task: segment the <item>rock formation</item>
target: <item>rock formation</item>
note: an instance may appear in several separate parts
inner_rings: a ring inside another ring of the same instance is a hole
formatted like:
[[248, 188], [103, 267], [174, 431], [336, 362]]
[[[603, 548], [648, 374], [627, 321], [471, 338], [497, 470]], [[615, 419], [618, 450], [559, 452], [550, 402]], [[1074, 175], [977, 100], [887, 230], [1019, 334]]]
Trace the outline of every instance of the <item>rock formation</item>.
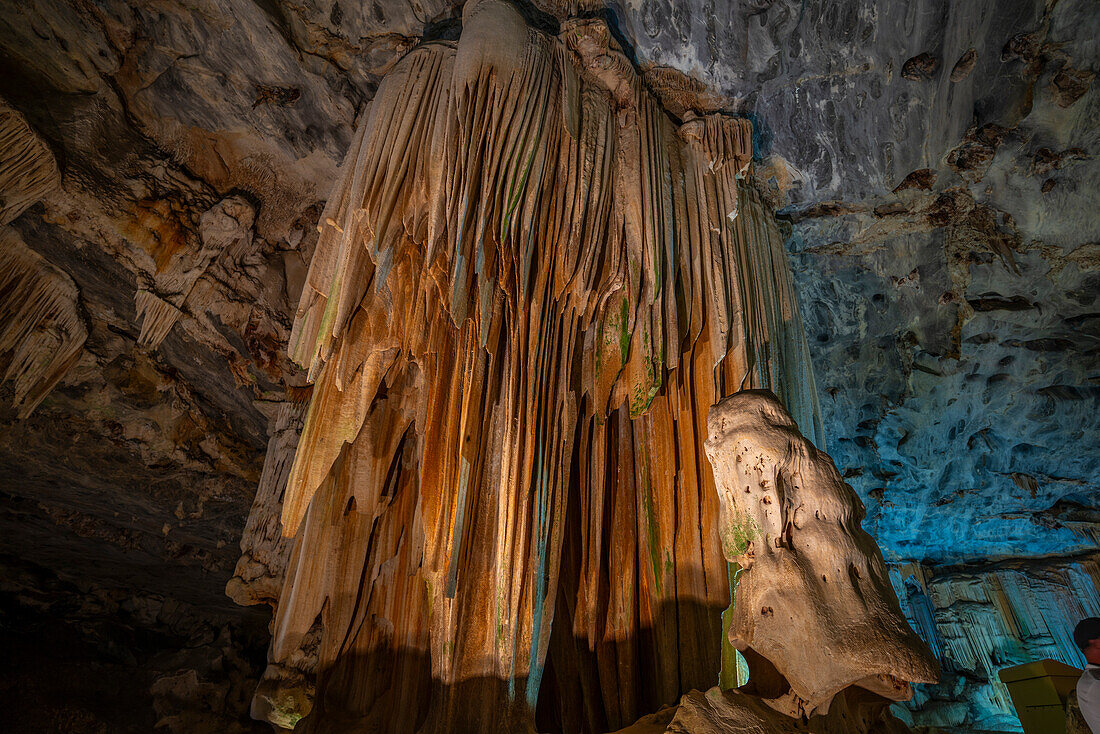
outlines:
[[704, 692], [692, 691], [684, 695], [678, 705], [648, 716], [614, 734], [727, 734], [743, 732], [758, 732], [770, 734], [796, 734], [801, 733], [824, 734], [908, 734], [911, 730], [887, 711], [889, 701], [858, 687], [848, 688], [838, 694], [825, 712], [809, 717], [791, 717], [775, 709], [766, 699], [736, 690], [724, 691], [716, 687]]
[[1077, 620], [1100, 613], [1100, 563], [1095, 555], [941, 567], [919, 564], [899, 564], [891, 567], [891, 577], [906, 616], [940, 661], [944, 672], [939, 685], [921, 687], [908, 706], [914, 709], [910, 722], [917, 726], [957, 727], [996, 731], [1016, 728], [1017, 720], [1009, 693], [996, 671], [1047, 657], [1082, 669], [1085, 662], [1072, 640], [1072, 626], [1065, 620]]
[[79, 304], [79, 292], [70, 277], [26, 246], [18, 232], [6, 226], [27, 208], [60, 185], [60, 175], [53, 155], [45, 143], [33, 130], [22, 115], [0, 98], [0, 371], [0, 382], [9, 384], [13, 392], [13, 403], [19, 418], [26, 418], [79, 358], [87, 333]]
[[248, 247], [252, 240], [252, 227], [255, 215], [252, 205], [242, 197], [235, 195], [222, 200], [202, 215], [199, 229], [200, 243], [197, 248], [176, 246], [156, 239], [158, 246], [151, 254], [155, 259], [156, 269], [150, 285], [156, 291], [139, 288], [136, 294], [136, 313], [142, 325], [138, 343], [155, 347], [161, 343], [182, 314], [181, 308], [198, 280], [215, 259], [231, 246], [240, 249]]
[[22, 115], [0, 98], [0, 226], [8, 224], [30, 206], [38, 201], [46, 194], [60, 186], [60, 175], [53, 155], [45, 143], [33, 130]]
[[[601, 21], [568, 22], [556, 38], [532, 29], [511, 5], [493, 1], [467, 4], [459, 43], [427, 43], [407, 55], [384, 80], [362, 121], [326, 211], [289, 348], [316, 385], [283, 501], [283, 531], [296, 538], [275, 619], [271, 679], [277, 679], [320, 619], [316, 705], [307, 727], [319, 732], [353, 720], [393, 730], [493, 730], [532, 726], [537, 706], [569, 731], [614, 729], [687, 691], [716, 684], [722, 645], [717, 618], [729, 601], [728, 572], [718, 541], [716, 496], [702, 447], [706, 410], [717, 399], [745, 387], [772, 387], [812, 428], [815, 411], [812, 381], [780, 239], [762, 203], [736, 183], [751, 158], [751, 126], [742, 118], [691, 114], [678, 126], [646, 89]], [[266, 686], [264, 701], [300, 700]]]
[[10, 385], [18, 418], [26, 418], [80, 357], [88, 333], [79, 307], [78, 289], [66, 274], [26, 247], [18, 233], [6, 227], [0, 227], [0, 366], [2, 382]]
[[645, 717], [617, 734], [723, 734], [731, 732], [901, 733], [910, 730], [886, 709], [891, 701], [910, 699], [912, 682], [935, 683], [939, 668], [924, 642], [907, 626], [878, 546], [862, 527], [863, 505], [852, 489], [845, 484], [831, 459], [802, 436], [790, 414], [769, 390], [745, 390], [724, 399], [710, 410], [705, 450], [713, 468], [720, 502], [719, 533], [725, 558], [740, 570], [727, 638], [748, 659], [749, 681], [735, 690], [690, 691], [674, 706]]
[[280, 405], [271, 427], [265, 462], [241, 543], [242, 555], [237, 564], [234, 576], [227, 585], [227, 594], [240, 604], [276, 603], [281, 590], [290, 549], [289, 539], [283, 537], [280, 519], [283, 497], [305, 415], [307, 402], [291, 399]]
[[[0, 672], [0, 687], [19, 703], [5, 712], [7, 731], [152, 732], [157, 722], [189, 733], [271, 730], [248, 716], [293, 538], [280, 539], [280, 505], [309, 391], [286, 355], [295, 309], [318, 238], [315, 227], [368, 103], [397, 61], [422, 44], [459, 39], [461, 6], [450, 0], [111, 0], [22, 0], [0, 8], [0, 216], [39, 259], [19, 272], [62, 274], [88, 336], [75, 361], [29, 415], [13, 407], [15, 379], [0, 386], [0, 656], [15, 662]], [[764, 225], [789, 256], [819, 391], [828, 451], [868, 509], [863, 525], [882, 548], [907, 616], [943, 664], [941, 683], [917, 686], [912, 702], [890, 708], [909, 725], [1011, 731], [1019, 726], [996, 675], [999, 668], [1044, 656], [1080, 664], [1066, 637], [1077, 615], [1100, 613], [1096, 584], [1100, 418], [1096, 364], [1100, 351], [1100, 129], [1097, 125], [1100, 17], [1092, 0], [912, 0], [646, 0], [642, 2], [519, 0], [526, 18], [550, 37], [584, 24], [608, 32], [677, 129], [690, 118], [725, 110], [752, 121], [753, 161], [738, 186], [741, 221], [763, 199], [779, 221]], [[315, 618], [297, 650], [272, 668], [257, 698], [284, 726], [309, 709], [323, 628]], [[547, 711], [561, 695], [557, 665], [572, 638], [573, 605], [555, 614], [535, 719], [541, 732], [560, 728]], [[652, 633], [693, 614], [694, 601], [670, 603], [664, 576], [655, 625], [596, 646], [607, 670], [610, 649], [654, 659]], [[220, 202], [248, 204], [254, 221], [235, 242], [219, 248], [204, 223], [221, 212]], [[685, 558], [667, 539], [687, 532], [692, 509], [654, 496], [660, 542]], [[702, 612], [713, 640], [725, 640], [718, 613], [733, 614], [728, 594]], [[639, 712], [674, 700], [644, 682], [630, 693]], [[242, 608], [225, 596], [250, 507], [254, 507], [232, 591], [257, 605]], [[724, 643], [724, 686], [736, 682], [733, 647]], [[565, 533], [560, 568], [568, 570], [577, 541]], [[617, 67], [594, 43], [589, 61]], [[846, 696], [833, 699], [828, 716], [843, 714]], [[612, 551], [606, 521], [601, 552]], [[700, 692], [689, 708], [716, 699]], [[229, 626], [233, 644], [216, 642]]]
[[769, 391], [742, 391], [718, 403], [709, 411], [707, 449], [720, 499], [719, 531], [726, 559], [742, 568], [728, 638], [749, 660], [750, 680], [764, 678], [761, 694], [796, 717], [827, 711], [834, 696], [852, 684], [897, 701], [911, 698], [910, 682], [935, 683], [939, 670], [927, 647], [905, 622], [878, 545], [862, 527], [863, 504], [841, 477], [831, 459], [802, 436], [790, 415]]

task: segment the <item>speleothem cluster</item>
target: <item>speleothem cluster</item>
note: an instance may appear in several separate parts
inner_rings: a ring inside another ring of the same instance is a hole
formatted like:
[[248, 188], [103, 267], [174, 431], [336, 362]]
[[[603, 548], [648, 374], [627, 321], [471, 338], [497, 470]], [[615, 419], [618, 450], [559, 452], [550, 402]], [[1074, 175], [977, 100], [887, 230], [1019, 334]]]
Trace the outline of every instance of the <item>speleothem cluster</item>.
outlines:
[[[724, 653], [720, 614], [730, 603], [730, 568], [723, 556], [718, 495], [704, 449], [707, 409], [724, 397], [749, 388], [773, 389], [812, 434], [818, 433], [813, 384], [781, 239], [767, 209], [749, 188], [738, 184], [751, 161], [751, 124], [745, 119], [687, 111], [676, 121], [637, 75], [601, 20], [569, 21], [555, 38], [531, 27], [514, 7], [494, 0], [468, 4], [459, 41], [427, 43], [407, 54], [386, 77], [363, 118], [321, 222], [320, 235], [289, 347], [315, 385], [300, 441], [280, 453], [279, 466], [296, 450], [281, 508], [283, 534], [295, 538], [276, 612], [269, 668], [254, 703], [254, 713], [284, 727], [307, 713], [310, 731], [332, 731], [351, 722], [398, 731], [530, 729], [537, 711], [570, 731], [616, 729], [694, 689], [714, 687]], [[247, 555], [231, 592], [247, 599], [250, 585], [267, 583]], [[312, 665], [318, 685], [313, 703], [302, 682]]]

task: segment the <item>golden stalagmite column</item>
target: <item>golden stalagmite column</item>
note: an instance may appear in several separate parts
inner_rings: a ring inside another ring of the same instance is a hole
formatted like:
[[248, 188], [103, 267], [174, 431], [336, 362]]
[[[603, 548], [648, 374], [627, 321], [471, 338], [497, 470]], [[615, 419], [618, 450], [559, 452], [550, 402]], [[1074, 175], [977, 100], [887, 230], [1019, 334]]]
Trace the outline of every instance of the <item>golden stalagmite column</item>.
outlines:
[[321, 232], [292, 335], [291, 354], [308, 369], [314, 390], [282, 502], [282, 530], [294, 540], [275, 620], [269, 672], [253, 711], [288, 727], [310, 708], [285, 690], [286, 671], [315, 655], [316, 696], [301, 727], [309, 731], [511, 731], [533, 729], [536, 717], [565, 732], [617, 729], [691, 690], [716, 685], [722, 656], [721, 612], [730, 604], [729, 576], [718, 533], [719, 502], [703, 447], [708, 407], [742, 388], [770, 388], [814, 438], [819, 438], [813, 382], [781, 238], [765, 206], [740, 181], [751, 162], [750, 122], [719, 114], [671, 116], [642, 82], [601, 21], [569, 21], [556, 38], [531, 28], [511, 5], [490, 0], [466, 4], [460, 41], [427, 43], [410, 52], [383, 81], [362, 120], [320, 225]]

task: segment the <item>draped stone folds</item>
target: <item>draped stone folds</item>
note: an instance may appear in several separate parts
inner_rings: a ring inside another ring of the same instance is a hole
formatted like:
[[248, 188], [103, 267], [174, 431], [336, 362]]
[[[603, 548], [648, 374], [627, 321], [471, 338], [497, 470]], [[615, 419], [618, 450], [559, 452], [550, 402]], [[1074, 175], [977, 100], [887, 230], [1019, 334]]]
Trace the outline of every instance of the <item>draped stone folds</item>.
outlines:
[[79, 309], [79, 292], [70, 277], [27, 247], [16, 230], [5, 227], [29, 207], [60, 186], [61, 178], [55, 159], [48, 146], [30, 126], [22, 115], [0, 98], [0, 371], [0, 381], [13, 389], [13, 403], [19, 418], [26, 418], [80, 357], [88, 333]]
[[61, 178], [54, 156], [47, 145], [30, 126], [21, 114], [0, 98], [0, 226], [11, 222], [29, 207], [37, 202], [44, 196], [60, 186]]
[[283, 533], [296, 537], [276, 615], [270, 659], [275, 668], [298, 653], [319, 618], [318, 691], [307, 731], [518, 730], [543, 720], [567, 732], [618, 729], [690, 689], [715, 685], [722, 653], [721, 611], [731, 603], [728, 575], [717, 532], [718, 497], [703, 449], [708, 406], [742, 388], [775, 390], [810, 436], [820, 439], [813, 386], [781, 237], [757, 195], [736, 183], [751, 161], [751, 125], [745, 120], [714, 114], [675, 122], [646, 89], [600, 20], [567, 22], [556, 38], [530, 28], [512, 6], [491, 1], [466, 4], [460, 41], [427, 43], [408, 54], [382, 82], [361, 123], [325, 212], [291, 340], [291, 355], [307, 368], [315, 387], [282, 504]]
[[20, 419], [27, 417], [79, 359], [88, 334], [80, 309], [78, 289], [69, 276], [28, 248], [14, 228], [1, 227], [0, 232], [0, 372], [0, 382], [10, 386], [13, 392], [13, 404]]

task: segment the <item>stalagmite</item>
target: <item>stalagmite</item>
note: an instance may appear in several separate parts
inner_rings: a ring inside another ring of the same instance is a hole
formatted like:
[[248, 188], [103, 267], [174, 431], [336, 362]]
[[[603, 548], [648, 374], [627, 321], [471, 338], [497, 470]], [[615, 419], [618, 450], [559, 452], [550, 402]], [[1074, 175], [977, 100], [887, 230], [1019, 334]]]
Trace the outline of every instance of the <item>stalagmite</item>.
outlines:
[[10, 223], [26, 209], [38, 201], [46, 194], [60, 186], [61, 179], [55, 159], [47, 145], [31, 128], [22, 115], [0, 99], [0, 226]]
[[865, 510], [857, 495], [844, 482], [831, 459], [803, 437], [789, 413], [769, 391], [751, 389], [726, 398], [710, 410], [706, 447], [720, 496], [719, 531], [726, 559], [744, 569], [739, 579], [729, 639], [749, 660], [750, 678], [774, 678], [764, 696], [797, 717], [827, 710], [834, 696], [853, 684], [895, 701], [911, 697], [910, 682], [936, 682], [939, 669], [929, 650], [905, 622], [879, 547], [861, 525]]
[[3, 371], [2, 382], [10, 385], [14, 392], [13, 403], [19, 418], [26, 418], [78, 360], [88, 335], [80, 309], [78, 290], [70, 277], [27, 247], [15, 230], [3, 226], [0, 230], [0, 367]]
[[705, 450], [713, 469], [719, 500], [719, 531], [724, 557], [739, 571], [727, 638], [748, 659], [749, 681], [735, 690], [690, 691], [674, 706], [640, 720], [617, 734], [727, 734], [739, 732], [842, 734], [901, 734], [910, 730], [887, 710], [892, 701], [910, 699], [912, 682], [936, 682], [939, 670], [931, 652], [905, 621], [877, 543], [860, 527], [865, 511], [856, 493], [844, 483], [832, 460], [803, 436], [789, 413], [770, 390], [744, 390], [722, 400], [710, 409]]
[[751, 124], [722, 114], [688, 115], [678, 125], [649, 93], [601, 21], [567, 22], [557, 38], [533, 30], [512, 6], [491, 0], [466, 4], [460, 41], [425, 43], [403, 58], [383, 81], [362, 121], [326, 210], [291, 339], [291, 355], [307, 368], [315, 387], [283, 501], [282, 530], [294, 543], [275, 617], [269, 673], [254, 711], [282, 725], [308, 712], [286, 709], [295, 696], [274, 696], [288, 661], [300, 656], [319, 630], [316, 700], [301, 727], [308, 731], [513, 731], [533, 728], [536, 719], [563, 731], [606, 731], [718, 681], [723, 652], [720, 615], [730, 604], [729, 570], [720, 545], [718, 497], [703, 449], [708, 407], [742, 388], [770, 388], [820, 441], [812, 377], [780, 235], [758, 195], [737, 183], [751, 161]]

